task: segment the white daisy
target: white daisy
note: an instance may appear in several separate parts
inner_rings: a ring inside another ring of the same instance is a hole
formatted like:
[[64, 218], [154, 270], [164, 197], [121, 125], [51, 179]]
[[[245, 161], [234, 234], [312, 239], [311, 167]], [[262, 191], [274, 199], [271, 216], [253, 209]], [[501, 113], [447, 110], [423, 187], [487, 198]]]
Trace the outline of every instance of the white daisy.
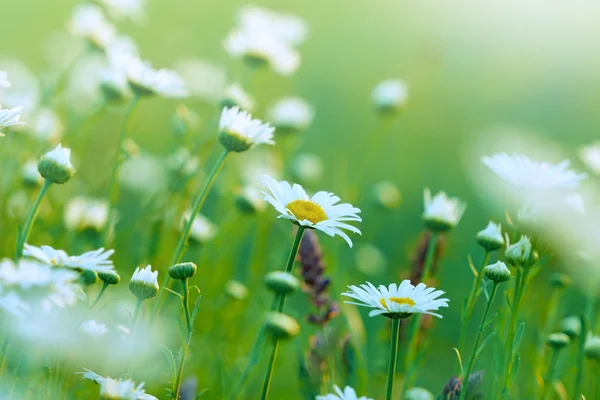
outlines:
[[64, 225], [68, 230], [77, 231], [91, 230], [101, 232], [105, 227], [109, 214], [109, 205], [108, 201], [102, 199], [98, 199], [82, 196], [76, 196], [70, 200], [65, 207], [63, 218]]
[[457, 198], [451, 198], [447, 196], [445, 192], [439, 192], [432, 198], [430, 190], [427, 187], [424, 191], [424, 208], [423, 219], [427, 225], [432, 229], [441, 231], [450, 229], [456, 226], [462, 217], [466, 209], [466, 203]]
[[385, 111], [392, 111], [401, 109], [405, 107], [408, 101], [408, 85], [403, 81], [399, 79], [389, 79], [381, 82], [373, 89], [372, 95], [372, 99], [378, 109]]
[[152, 271], [151, 266], [149, 265], [144, 268], [137, 267], [131, 278], [131, 282], [138, 282], [157, 287], [158, 289], [158, 283], [157, 279], [158, 275], [158, 271]]
[[343, 391], [336, 385], [334, 385], [335, 394], [329, 394], [322, 396], [316, 396], [316, 400], [374, 400], [365, 396], [358, 397], [355, 390], [349, 386], [346, 386]]
[[405, 318], [417, 313], [428, 314], [441, 318], [441, 315], [431, 312], [437, 310], [441, 307], [447, 307], [449, 299], [443, 298], [438, 298], [445, 293], [432, 287], [427, 288], [425, 284], [419, 283], [416, 287], [411, 284], [409, 280], [404, 280], [399, 286], [394, 283], [386, 287], [382, 285], [377, 288], [369, 282], [358, 286], [348, 286], [351, 290], [341, 294], [359, 301], [358, 302], [346, 301], [346, 303], [373, 308], [369, 315], [370, 317], [382, 315], [393, 318]]
[[124, 67], [124, 71], [132, 90], [140, 95], [158, 95], [167, 98], [184, 98], [188, 96], [188, 92], [184, 80], [174, 71], [166, 69], [154, 70], [149, 63], [136, 57], [129, 57], [127, 63]]
[[60, 141], [64, 131], [64, 126], [59, 116], [49, 107], [43, 107], [38, 109], [30, 116], [26, 132], [39, 141], [54, 144]]
[[[216, 236], [217, 232], [217, 226], [214, 224], [207, 218], [201, 214], [197, 214], [193, 221], [191, 228], [190, 234], [190, 238], [200, 243], [205, 243], [211, 240]], [[181, 226], [183, 227], [188, 221], [191, 215], [191, 211], [189, 210], [183, 214]]]
[[600, 142], [596, 142], [589, 145], [585, 146], [580, 149], [579, 154], [580, 158], [591, 171], [597, 174], [600, 174]]
[[252, 97], [247, 93], [246, 93], [239, 83], [233, 83], [224, 88], [224, 93], [221, 99], [221, 106], [229, 108], [234, 107], [238, 107], [243, 110], [247, 111], [251, 111], [254, 105], [254, 101]]
[[8, 80], [8, 76], [7, 72], [3, 71], [0, 71], [0, 88], [6, 88], [10, 87], [10, 83]]
[[37, 187], [42, 185], [44, 181], [43, 177], [39, 173], [37, 165], [38, 164], [37, 160], [27, 160], [23, 165], [22, 170], [23, 180], [24, 184], [28, 186]]
[[128, 18], [134, 21], [139, 22], [144, 18], [145, 14], [146, 0], [99, 0], [99, 3], [105, 7], [110, 17], [116, 19]]
[[158, 400], [157, 398], [145, 393], [143, 382], [136, 386], [136, 384], [131, 380], [115, 379], [108, 377], [103, 377], [89, 370], [85, 369], [85, 372], [79, 372], [83, 377], [84, 379], [88, 379], [100, 385], [100, 396], [105, 399], [124, 400]]
[[[21, 318], [25, 317], [25, 315], [31, 311], [31, 307], [21, 299], [19, 295], [12, 291], [5, 294], [0, 293], [0, 309], [1, 309], [14, 316], [14, 317]], [[0, 292], [3, 290], [0, 285]]]
[[283, 98], [273, 105], [270, 108], [267, 112], [267, 119], [276, 127], [281, 130], [296, 132], [306, 130], [311, 123], [314, 117], [314, 110], [307, 102], [300, 98], [296, 97], [286, 97], [288, 98]]
[[263, 30], [270, 32], [271, 35], [291, 45], [299, 45], [307, 39], [308, 35], [308, 26], [304, 20], [294, 15], [275, 12], [261, 7], [253, 6], [243, 6], [238, 15], [238, 23], [241, 28], [248, 31]]
[[8, 127], [19, 125], [23, 125], [24, 123], [19, 121], [23, 108], [24, 107], [19, 106], [9, 109], [2, 109], [2, 106], [0, 104], [0, 136], [3, 136], [1, 130]]
[[105, 324], [99, 323], [94, 320], [88, 320], [80, 324], [80, 329], [92, 337], [97, 338], [105, 335], [108, 331], [108, 330]]
[[546, 162], [539, 162], [531, 160], [526, 156], [515, 153], [511, 156], [504, 153], [500, 153], [490, 157], [482, 157], [482, 162], [498, 176], [508, 183], [518, 188], [527, 189], [557, 189], [574, 188], [579, 187], [581, 181], [585, 179], [587, 175], [578, 173], [573, 170], [569, 169], [570, 161], [565, 160], [556, 165]]
[[184, 59], [175, 62], [175, 69], [185, 80], [191, 94], [192, 95], [210, 102], [216, 102], [221, 100], [228, 81], [227, 73], [223, 67], [204, 60], [196, 59]]
[[105, 16], [101, 8], [95, 5], [86, 4], [75, 7], [71, 19], [68, 24], [69, 31], [75, 36], [85, 39], [93, 45], [101, 49], [106, 49], [115, 38], [117, 33], [116, 29], [110, 22], [106, 20]]
[[292, 186], [286, 181], [279, 182], [266, 175], [265, 181], [272, 194], [263, 192], [264, 198], [281, 214], [278, 218], [288, 219], [297, 225], [312, 229], [317, 229], [330, 236], [340, 235], [352, 248], [352, 242], [348, 236], [343, 230], [347, 230], [356, 233], [361, 234], [360, 230], [353, 226], [346, 223], [348, 221], [362, 221], [358, 214], [361, 210], [347, 203], [337, 204], [341, 199], [330, 192], [321, 191], [310, 197], [300, 185], [296, 184]]
[[241, 111], [237, 106], [232, 108], [224, 108], [222, 112], [219, 124], [219, 140], [224, 147], [229, 151], [240, 152], [260, 144], [275, 144], [273, 138], [274, 128], [258, 119], [252, 119], [251, 115], [245, 111]]
[[114, 254], [114, 250], [106, 250], [102, 248], [76, 256], [69, 256], [64, 250], [58, 250], [46, 245], [39, 247], [32, 246], [25, 243], [23, 255], [32, 258], [41, 263], [50, 266], [55, 266], [75, 269], [80, 270], [93, 270], [97, 272], [113, 271], [114, 267], [113, 262], [109, 258]]

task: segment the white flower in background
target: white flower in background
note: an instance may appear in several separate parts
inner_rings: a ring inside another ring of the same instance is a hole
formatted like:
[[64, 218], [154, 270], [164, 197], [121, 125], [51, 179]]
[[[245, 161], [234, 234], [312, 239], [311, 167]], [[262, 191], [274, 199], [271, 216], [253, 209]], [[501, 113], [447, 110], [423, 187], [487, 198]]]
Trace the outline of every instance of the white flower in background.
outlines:
[[297, 97], [287, 97], [279, 100], [278, 102], [271, 106], [267, 112], [267, 119], [277, 128], [289, 132], [305, 131], [310, 125], [314, 117], [314, 109], [304, 100]]
[[32, 258], [41, 263], [50, 266], [62, 267], [80, 270], [93, 270], [97, 272], [113, 271], [114, 267], [113, 263], [110, 257], [114, 254], [114, 250], [106, 250], [102, 248], [76, 256], [69, 256], [65, 251], [55, 249], [49, 246], [36, 247], [25, 243], [23, 255]]
[[[41, 85], [38, 76], [28, 66], [18, 59], [0, 57], [0, 70], [6, 71], [10, 79], [10, 87], [4, 87], [1, 91], [0, 102], [4, 107], [11, 108], [21, 106], [27, 111], [36, 109], [39, 105], [41, 94]], [[23, 118], [27, 116], [27, 112], [25, 112]], [[25, 120], [29, 120], [28, 116]]]
[[428, 227], [434, 230], [441, 231], [448, 230], [456, 226], [462, 217], [466, 209], [466, 203], [457, 198], [451, 198], [447, 196], [445, 192], [439, 192], [432, 198], [430, 190], [427, 187], [424, 191], [424, 208], [423, 219]]
[[515, 153], [511, 156], [504, 153], [500, 153], [490, 157], [482, 157], [482, 162], [498, 176], [508, 183], [518, 188], [525, 189], [566, 189], [579, 187], [581, 181], [585, 179], [587, 175], [578, 173], [573, 170], [569, 169], [570, 164], [570, 160], [565, 160], [556, 165], [546, 162], [539, 162], [531, 160], [526, 156]]
[[31, 136], [43, 142], [54, 144], [59, 142], [63, 134], [64, 128], [59, 116], [50, 108], [44, 106], [43, 108], [37, 109], [30, 118], [26, 130]]
[[[211, 240], [215, 237], [217, 233], [218, 227], [214, 224], [207, 218], [201, 214], [197, 214], [193, 221], [190, 233], [190, 238], [200, 243], [205, 243]], [[189, 210], [184, 213], [182, 218], [181, 225], [182, 226], [188, 222], [191, 216], [191, 211]]]
[[380, 181], [375, 184], [373, 188], [374, 198], [377, 204], [383, 208], [389, 210], [393, 209], [397, 207], [401, 204], [402, 200], [402, 195], [398, 187], [394, 182], [388, 181]]
[[71, 163], [70, 159], [71, 155], [71, 150], [68, 148], [63, 148], [61, 144], [58, 144], [56, 148], [45, 154], [41, 157], [38, 163], [38, 170], [45, 179], [57, 184], [64, 184], [74, 175], [75, 169]]
[[10, 87], [10, 83], [8, 80], [8, 76], [7, 72], [3, 71], [0, 71], [0, 88], [6, 88]]
[[286, 181], [279, 182], [266, 175], [265, 181], [271, 193], [262, 192], [264, 197], [280, 214], [278, 218], [288, 219], [298, 225], [306, 228], [319, 230], [332, 237], [336, 235], [341, 236], [352, 248], [352, 242], [349, 237], [343, 230], [347, 230], [359, 234], [361, 233], [359, 229], [345, 222], [352, 221], [360, 222], [361, 218], [357, 215], [361, 210], [347, 203], [337, 204], [341, 199], [330, 192], [321, 191], [310, 197], [300, 185], [296, 184], [292, 186]]
[[318, 155], [311, 153], [300, 153], [295, 156], [292, 162], [292, 173], [295, 179], [305, 184], [315, 183], [321, 179], [323, 173], [324, 167], [322, 159]]
[[397, 79], [389, 79], [381, 82], [373, 89], [372, 95], [372, 99], [378, 109], [385, 112], [400, 110], [405, 107], [408, 101], [409, 90], [407, 84], [403, 80]]
[[304, 20], [294, 15], [275, 12], [261, 7], [253, 6], [243, 6], [238, 15], [238, 23], [241, 28], [248, 31], [264, 30], [280, 40], [291, 45], [299, 45], [307, 39], [309, 31], [308, 26]]
[[93, 198], [82, 196], [76, 196], [69, 200], [65, 207], [63, 219], [65, 227], [69, 230], [82, 231], [89, 229], [94, 231], [101, 232], [106, 225], [109, 214], [109, 204], [107, 200]]
[[316, 400], [374, 400], [365, 396], [358, 397], [355, 390], [349, 386], [347, 386], [342, 390], [336, 385], [334, 385], [335, 394], [329, 394], [322, 396], [316, 396]]
[[358, 287], [353, 285], [348, 286], [350, 290], [341, 294], [344, 296], [358, 300], [358, 302], [350, 301], [346, 301], [345, 303], [368, 307], [373, 309], [369, 314], [371, 317], [379, 315], [383, 315], [393, 318], [406, 318], [413, 314], [419, 313], [432, 315], [441, 318], [441, 315], [432, 312], [437, 310], [441, 307], [447, 307], [449, 299], [443, 298], [439, 298], [444, 292], [420, 283], [416, 286], [412, 285], [409, 280], [405, 280], [399, 285], [392, 283], [388, 287], [381, 285], [377, 288], [369, 282]]
[[2, 106], [0, 104], [0, 136], [3, 136], [1, 130], [5, 128], [17, 125], [21, 125], [25, 123], [19, 121], [23, 108], [24, 107], [18, 106], [11, 109], [2, 109]]
[[80, 329], [92, 337], [97, 338], [104, 336], [108, 331], [108, 330], [105, 324], [99, 323], [94, 320], [88, 320], [80, 324]]
[[19, 295], [12, 291], [7, 293], [2, 293], [2, 288], [0, 285], [0, 309], [1, 309], [15, 317], [22, 318], [31, 311], [31, 307], [26, 303], [22, 299]]
[[227, 74], [224, 68], [210, 62], [198, 59], [184, 59], [176, 62], [175, 69], [182, 77], [185, 81], [191, 95], [210, 102], [215, 102], [220, 101], [228, 81]]
[[145, 393], [143, 382], [136, 386], [134, 382], [130, 380], [115, 379], [108, 377], [103, 377], [89, 370], [85, 369], [85, 372], [79, 372], [83, 377], [85, 379], [91, 380], [100, 385], [100, 394], [103, 399], [126, 400], [158, 400], [157, 398]]
[[106, 18], [102, 9], [98, 6], [89, 4], [77, 5], [73, 11], [71, 19], [68, 24], [69, 31], [75, 36], [80, 37], [86, 40], [94, 46], [101, 49], [106, 49], [115, 38], [117, 34], [117, 30]]
[[252, 97], [247, 93], [246, 93], [239, 83], [233, 83], [225, 87], [223, 95], [221, 99], [221, 106], [227, 108], [237, 107], [248, 112], [252, 110], [254, 106], [254, 101]]
[[596, 174], [600, 174], [600, 142], [596, 142], [589, 145], [585, 146], [580, 149], [579, 154], [580, 158], [590, 170]]
[[140, 22], [144, 18], [145, 14], [146, 0], [98, 0], [101, 5], [105, 7], [107, 13], [111, 18], [116, 19], [128, 18], [136, 22]]
[[101, 71], [99, 84], [103, 95], [107, 102], [121, 102], [131, 97], [131, 89], [125, 73], [119, 68], [118, 68], [112, 66]]
[[219, 124], [219, 141], [228, 151], [241, 152], [260, 144], [275, 144], [273, 138], [274, 128], [258, 119], [252, 119], [252, 116], [246, 112], [241, 110], [237, 107], [231, 108], [224, 108], [222, 112]]
[[176, 72], [168, 69], [153, 69], [150, 63], [133, 56], [127, 60], [127, 64], [123, 66], [126, 77], [133, 91], [139, 95], [158, 95], [167, 98], [185, 98], [189, 94], [184, 81]]
[[384, 253], [373, 244], [361, 244], [355, 254], [355, 261], [357, 269], [361, 272], [367, 275], [372, 276], [384, 273], [387, 267], [388, 261]]
[[566, 196], [563, 201], [564, 205], [570, 209], [580, 214], [585, 214], [586, 212], [585, 202], [583, 196], [578, 193], [571, 193]]
[[[105, 55], [98, 52], [86, 52], [83, 57], [79, 57], [77, 62], [70, 69], [64, 88], [64, 100], [69, 110], [74, 113], [81, 116], [93, 113], [101, 104], [101, 80], [102, 74], [107, 66], [107, 60]], [[66, 66], [59, 70], [65, 70], [70, 67]]]
[[253, 65], [268, 65], [276, 72], [282, 75], [289, 75], [296, 71], [300, 63], [300, 55], [293, 47], [264, 30], [233, 30], [225, 40], [224, 46], [228, 53], [234, 57], [239, 58], [243, 58]]
[[158, 280], [157, 282], [158, 275], [158, 271], [152, 271], [150, 264], [144, 268], [136, 268], [129, 283], [129, 290], [141, 301], [149, 299], [157, 295], [159, 290]]
[[239, 211], [243, 213], [252, 214], [264, 211], [266, 207], [266, 203], [261, 194], [260, 191], [253, 187], [249, 186], [244, 186], [236, 196], [235, 201]]

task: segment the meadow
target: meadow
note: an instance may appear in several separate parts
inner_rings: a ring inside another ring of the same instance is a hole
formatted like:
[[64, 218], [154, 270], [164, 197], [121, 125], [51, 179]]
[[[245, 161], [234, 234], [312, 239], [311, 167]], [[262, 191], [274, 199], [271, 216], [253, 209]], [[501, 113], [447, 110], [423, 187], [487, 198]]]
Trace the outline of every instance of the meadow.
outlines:
[[494, 2], [299, 1], [217, 2], [138, 0], [53, 1], [25, 0], [3, 4], [0, 28], [0, 292], [0, 399], [302, 399], [335, 400], [600, 399], [600, 323], [597, 317], [600, 204], [599, 77], [600, 53], [592, 38], [599, 33], [600, 8], [590, 3]]

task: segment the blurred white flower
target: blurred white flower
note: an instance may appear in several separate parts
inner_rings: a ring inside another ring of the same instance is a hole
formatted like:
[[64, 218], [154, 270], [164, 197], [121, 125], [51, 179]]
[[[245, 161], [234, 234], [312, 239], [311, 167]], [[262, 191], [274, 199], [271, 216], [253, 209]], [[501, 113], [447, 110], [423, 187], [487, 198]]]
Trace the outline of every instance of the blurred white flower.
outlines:
[[261, 7], [247, 5], [242, 8], [238, 15], [238, 24], [244, 30], [254, 31], [259, 30], [265, 30], [278, 39], [291, 45], [299, 45], [307, 39], [309, 31], [308, 26], [304, 20], [294, 15], [275, 12]]
[[298, 181], [304, 184], [309, 184], [317, 182], [322, 176], [324, 168], [322, 159], [318, 155], [311, 153], [300, 153], [293, 158], [292, 165], [292, 174]]
[[334, 387], [335, 394], [329, 394], [322, 396], [316, 396], [316, 400], [374, 400], [365, 396], [358, 397], [355, 390], [349, 386], [346, 386], [343, 390], [335, 384]]
[[63, 220], [65, 227], [69, 230], [83, 231], [89, 229], [99, 232], [103, 230], [106, 224], [109, 213], [109, 204], [107, 200], [93, 198], [82, 196], [77, 196], [70, 199], [65, 208]]
[[141, 195], [143, 200], [151, 199], [167, 187], [167, 183], [168, 179], [165, 166], [163, 162], [160, 158], [147, 154], [142, 153], [130, 157], [123, 163], [119, 171], [119, 181], [122, 186]]
[[36, 74], [32, 71], [22, 62], [16, 59], [8, 58], [0, 58], [0, 69], [7, 72], [10, 77], [10, 87], [3, 88], [1, 95], [1, 103], [8, 108], [13, 108], [22, 105], [25, 116], [38, 107], [41, 93], [40, 82]]
[[0, 104], [0, 136], [3, 136], [1, 130], [5, 128], [17, 125], [21, 125], [25, 123], [19, 121], [23, 107], [19, 106], [11, 109], [2, 109], [2, 106]]
[[373, 244], [361, 244], [359, 247], [355, 255], [355, 260], [358, 270], [367, 275], [377, 275], [385, 272], [387, 265], [387, 258], [383, 252]]
[[0, 70], [0, 88], [6, 88], [10, 87], [10, 83], [8, 80], [8, 76], [7, 72], [3, 71]]
[[266, 207], [266, 203], [262, 196], [261, 197], [260, 191], [253, 187], [245, 186], [239, 192], [236, 196], [236, 204], [238, 208], [242, 213], [246, 213], [251, 214], [264, 211]]
[[451, 198], [447, 196], [445, 192], [438, 192], [435, 196], [431, 197], [431, 192], [427, 187], [424, 191], [424, 208], [423, 219], [428, 227], [434, 230], [444, 231], [452, 228], [456, 226], [462, 217], [466, 209], [466, 203], [457, 198]]
[[219, 124], [219, 140], [224, 147], [230, 151], [241, 152], [260, 144], [275, 144], [273, 138], [274, 128], [258, 119], [252, 119], [252, 116], [246, 112], [241, 110], [237, 107], [231, 108], [224, 108], [222, 112]]
[[401, 204], [402, 200], [402, 196], [400, 191], [398, 187], [394, 182], [388, 181], [379, 181], [374, 186], [374, 197], [377, 204], [386, 209], [392, 209], [397, 207]]
[[96, 52], [91, 53], [86, 53], [85, 57], [79, 59], [77, 63], [71, 67], [70, 72], [64, 90], [65, 101], [69, 109], [80, 114], [87, 114], [95, 107], [97, 107], [101, 99], [100, 85], [103, 71], [107, 68], [107, 61], [105, 56]]
[[119, 380], [108, 377], [103, 377], [89, 370], [85, 369], [85, 372], [80, 372], [84, 379], [88, 379], [100, 385], [100, 396], [105, 399], [124, 400], [158, 400], [157, 398], [145, 393], [143, 382], [136, 386], [136, 384], [130, 379], [125, 380], [119, 379]]
[[113, 271], [114, 267], [113, 263], [110, 257], [114, 254], [114, 250], [106, 250], [103, 248], [96, 250], [87, 252], [77, 256], [69, 256], [64, 250], [58, 250], [46, 245], [39, 247], [32, 246], [26, 243], [23, 255], [32, 258], [41, 263], [50, 266], [55, 266], [69, 268], [79, 270], [93, 270], [97, 272]]
[[80, 329], [84, 332], [92, 337], [97, 338], [105, 335], [108, 331], [108, 330], [105, 324], [99, 323], [94, 320], [88, 320], [80, 324]]
[[128, 18], [136, 22], [140, 22], [144, 18], [145, 14], [146, 0], [98, 0], [100, 4], [105, 7], [109, 16], [114, 19]]
[[19, 318], [23, 318], [31, 309], [29, 305], [23, 301], [21, 297], [13, 291], [6, 293], [2, 293], [2, 287], [0, 284], [0, 309], [1, 309], [15, 317]]
[[[190, 233], [190, 238], [197, 242], [202, 244], [207, 242], [211, 240], [215, 237], [217, 233], [218, 227], [214, 224], [207, 218], [201, 214], [197, 214], [193, 221]], [[188, 222], [191, 216], [191, 211], [187, 210], [183, 215], [181, 223], [181, 227]]]
[[72, 16], [68, 24], [69, 31], [75, 36], [80, 37], [86, 40], [91, 44], [96, 47], [104, 50], [108, 47], [111, 41], [115, 39], [117, 32], [116, 28], [106, 19], [102, 9], [95, 5], [89, 4], [77, 5], [73, 11]]
[[220, 101], [227, 85], [227, 75], [224, 68], [210, 62], [198, 59], [183, 59], [175, 63], [175, 69], [182, 77], [185, 81], [191, 95], [210, 102], [215, 102]]
[[579, 155], [581, 159], [590, 170], [596, 174], [600, 174], [600, 142], [596, 142], [589, 145], [582, 147], [579, 152]]
[[246, 93], [239, 83], [232, 83], [225, 88], [223, 95], [221, 98], [221, 106], [226, 108], [237, 107], [248, 112], [252, 111], [254, 105], [254, 101], [252, 97], [247, 93]]
[[44, 107], [36, 110], [31, 116], [28, 124], [26, 128], [26, 132], [42, 142], [53, 144], [58, 143], [61, 139], [64, 130], [63, 125], [59, 117], [51, 108]]
[[314, 117], [314, 109], [304, 100], [297, 97], [287, 97], [281, 99], [270, 107], [267, 113], [267, 119], [277, 128], [289, 132], [294, 132], [303, 131], [307, 129], [311, 123]]
[[131, 55], [124, 66], [124, 71], [128, 81], [133, 91], [139, 95], [157, 95], [167, 98], [185, 98], [189, 94], [184, 80], [174, 71], [167, 69], [153, 69], [149, 63]]
[[379, 83], [373, 90], [372, 95], [372, 99], [378, 109], [385, 112], [399, 110], [405, 107], [408, 101], [409, 90], [407, 84], [403, 80], [397, 79], [388, 79]]

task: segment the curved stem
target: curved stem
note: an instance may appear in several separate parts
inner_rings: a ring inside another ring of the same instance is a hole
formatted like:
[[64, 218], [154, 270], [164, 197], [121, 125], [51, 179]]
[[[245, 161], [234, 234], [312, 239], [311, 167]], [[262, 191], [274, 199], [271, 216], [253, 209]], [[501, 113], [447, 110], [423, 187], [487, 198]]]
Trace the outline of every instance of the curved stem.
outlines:
[[125, 140], [127, 136], [128, 126], [139, 100], [139, 95], [134, 95], [126, 109], [124, 118], [119, 136], [109, 182], [108, 191], [109, 204], [108, 213], [101, 237], [105, 245], [108, 240], [108, 236], [110, 229], [112, 217], [113, 207], [115, 205], [118, 195], [113, 193], [119, 168], [121, 164], [122, 153]]
[[473, 349], [466, 372], [464, 374], [462, 382], [463, 382], [460, 396], [460, 400], [465, 400], [467, 393], [468, 381], [474, 366], [476, 360], [478, 355], [478, 350], [482, 335], [485, 329], [486, 323], [488, 316], [492, 303], [497, 291], [498, 283], [494, 282], [493, 285], [492, 291], [486, 305], [478, 330], [473, 347]]
[[261, 394], [261, 400], [266, 400], [267, 398], [270, 387], [273, 370], [278, 349], [279, 343], [279, 339], [275, 339], [271, 355], [269, 360]]
[[132, 330], [135, 331], [136, 326], [138, 318], [140, 313], [143, 300], [139, 299], [138, 300], [135, 309], [132, 319]]
[[193, 331], [193, 328], [189, 310], [189, 301], [188, 278], [182, 280], [183, 288], [183, 301], [182, 299], [186, 319], [187, 333], [185, 341], [182, 345], [182, 352], [178, 372], [174, 386], [174, 395], [173, 399], [179, 399], [179, 393], [183, 375], [185, 359], [186, 359], [188, 353], [192, 335]]
[[109, 284], [107, 282], [103, 282], [103, 284], [97, 296], [93, 302], [90, 306], [90, 310], [94, 308], [97, 304], [101, 298], [103, 294], [107, 288]]
[[46, 179], [43, 184], [30, 210], [23, 228], [17, 238], [17, 242], [15, 254], [15, 261], [18, 261], [22, 256], [24, 244], [27, 242], [31, 229], [35, 220], [42, 200], [52, 183], [50, 180]]
[[[182, 231], [171, 260], [170, 266], [174, 265], [180, 262], [183, 255], [183, 252], [188, 241], [195, 218], [200, 211], [215, 181], [217, 176], [224, 165], [224, 163], [230, 152], [224, 150], [210, 174], [204, 186], [196, 198], [193, 204], [191, 213], [189, 218], [186, 222]], [[165, 274], [165, 278], [159, 290], [157, 301], [153, 310], [152, 313], [151, 319], [154, 319], [159, 312], [164, 302], [164, 294], [165, 288], [170, 284], [170, 278], [169, 274]]]
[[583, 378], [583, 372], [585, 357], [585, 344], [594, 309], [594, 295], [590, 293], [586, 297], [585, 313], [581, 318], [581, 330], [579, 342], [577, 361], [577, 369], [572, 399], [575, 400], [581, 398], [580, 391]]
[[[302, 238], [305, 231], [305, 227], [299, 226], [291, 249], [288, 258], [285, 271], [287, 273], [291, 273]], [[284, 307], [285, 298], [285, 294], [278, 296], [279, 298], [277, 309], [278, 312], [282, 312]]]
[[554, 379], [554, 373], [558, 359], [559, 349], [553, 349], [547, 374], [544, 380], [544, 385], [542, 393], [540, 397], [541, 400], [545, 400], [549, 394], [552, 383]]
[[386, 397], [386, 400], [391, 400], [392, 398], [394, 382], [396, 366], [397, 362], [397, 353], [399, 336], [399, 332], [400, 318], [392, 318], [392, 328], [390, 342], [390, 353], [389, 358], [388, 377]]

